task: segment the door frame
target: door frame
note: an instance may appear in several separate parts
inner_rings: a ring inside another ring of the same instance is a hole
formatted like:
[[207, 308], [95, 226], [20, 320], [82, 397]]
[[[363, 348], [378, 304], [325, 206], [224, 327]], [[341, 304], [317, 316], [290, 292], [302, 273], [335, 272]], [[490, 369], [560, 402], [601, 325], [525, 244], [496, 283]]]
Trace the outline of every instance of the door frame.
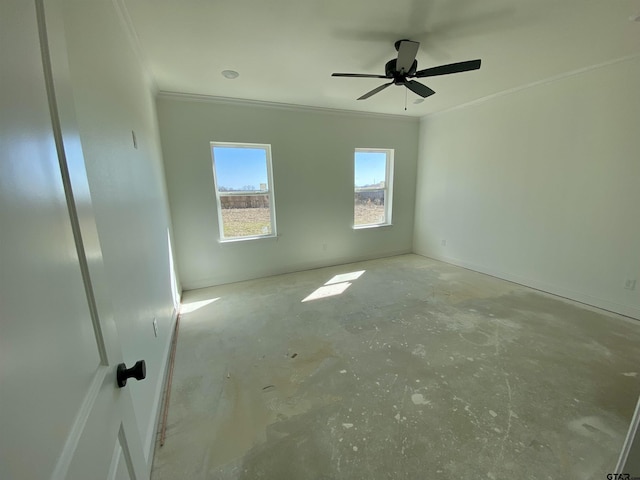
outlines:
[[639, 397], [629, 428], [621, 453], [614, 472], [617, 473], [627, 473], [634, 477], [640, 475], [640, 399]]

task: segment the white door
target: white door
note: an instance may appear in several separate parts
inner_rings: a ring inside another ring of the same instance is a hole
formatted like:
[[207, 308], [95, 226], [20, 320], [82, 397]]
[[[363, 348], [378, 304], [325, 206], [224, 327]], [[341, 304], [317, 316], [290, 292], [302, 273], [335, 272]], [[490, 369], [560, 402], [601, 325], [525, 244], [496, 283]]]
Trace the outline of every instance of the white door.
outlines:
[[135, 479], [150, 478], [128, 388], [116, 387], [116, 367], [122, 357], [105, 282], [100, 251], [69, 89], [64, 33], [56, 0], [2, 0], [0, 8], [0, 478], [4, 480], [53, 479]]

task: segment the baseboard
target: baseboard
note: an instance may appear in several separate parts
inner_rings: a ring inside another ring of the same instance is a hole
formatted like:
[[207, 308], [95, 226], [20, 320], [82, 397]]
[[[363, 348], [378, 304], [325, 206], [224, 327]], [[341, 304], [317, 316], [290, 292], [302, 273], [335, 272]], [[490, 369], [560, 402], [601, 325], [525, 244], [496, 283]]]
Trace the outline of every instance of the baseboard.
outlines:
[[547, 293], [584, 304], [593, 307], [635, 319], [640, 321], [640, 309], [635, 307], [611, 301], [568, 289], [544, 282], [528, 278], [522, 277], [488, 267], [441, 255], [413, 252], [419, 255], [492, 276]]
[[176, 323], [179, 312], [180, 300], [177, 308], [174, 307], [171, 318], [170, 327], [170, 334], [167, 339], [167, 343], [164, 348], [162, 364], [162, 378], [158, 385], [154, 394], [152, 413], [153, 422], [151, 422], [146, 434], [144, 441], [144, 448], [145, 460], [150, 471], [156, 444], [155, 440], [159, 425], [161, 414], [161, 408], [163, 401], [163, 394], [167, 376], [169, 355]]
[[234, 283], [285, 274], [343, 265], [365, 261], [373, 260], [413, 253], [411, 249], [402, 249], [402, 250], [387, 252], [386, 253], [342, 258], [333, 258], [329, 260], [323, 260], [292, 265], [282, 268], [275, 268], [263, 274], [255, 275], [243, 275], [223, 279], [217, 278], [206, 279], [190, 282], [182, 282], [183, 292], [221, 285]]

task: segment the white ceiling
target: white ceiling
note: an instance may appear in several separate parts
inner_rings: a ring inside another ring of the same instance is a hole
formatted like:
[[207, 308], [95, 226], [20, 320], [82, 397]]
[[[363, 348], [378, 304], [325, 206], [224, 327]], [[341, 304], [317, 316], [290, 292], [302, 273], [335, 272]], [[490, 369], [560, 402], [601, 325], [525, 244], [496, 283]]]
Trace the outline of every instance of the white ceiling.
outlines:
[[[640, 0], [344, 0], [120, 0], [139, 42], [143, 58], [161, 91], [197, 94], [380, 113], [422, 116], [583, 69], [640, 54], [640, 23], [629, 20], [640, 13]], [[395, 57], [394, 41], [405, 38], [422, 42], [417, 56], [419, 69], [476, 58], [482, 58], [482, 68], [477, 71], [423, 79], [437, 93], [420, 104], [412, 103], [420, 97], [408, 91], [408, 111], [404, 111], [405, 87], [393, 86], [362, 102], [355, 98], [385, 82], [377, 79], [331, 78], [331, 72], [345, 72], [383, 74], [385, 62]], [[220, 72], [226, 69], [236, 70], [241, 74], [235, 81], [224, 78]]]

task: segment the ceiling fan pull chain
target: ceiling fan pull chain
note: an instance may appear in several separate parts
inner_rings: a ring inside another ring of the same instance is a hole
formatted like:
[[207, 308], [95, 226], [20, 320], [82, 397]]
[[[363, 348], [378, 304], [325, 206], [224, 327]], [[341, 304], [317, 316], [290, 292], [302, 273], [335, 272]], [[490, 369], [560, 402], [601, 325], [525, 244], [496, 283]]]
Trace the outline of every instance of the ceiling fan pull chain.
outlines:
[[407, 108], [407, 99], [408, 91], [409, 90], [405, 89], [405, 107], [404, 109], [406, 112]]

